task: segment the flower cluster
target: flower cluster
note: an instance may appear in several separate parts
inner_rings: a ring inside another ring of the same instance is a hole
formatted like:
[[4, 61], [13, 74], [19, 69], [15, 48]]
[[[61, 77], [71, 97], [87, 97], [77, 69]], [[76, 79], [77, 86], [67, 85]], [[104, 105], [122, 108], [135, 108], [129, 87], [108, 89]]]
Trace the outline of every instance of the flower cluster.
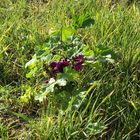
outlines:
[[[66, 59], [62, 60], [58, 62], [51, 62], [49, 65], [49, 69], [50, 67], [49, 73], [51, 77], [56, 78], [58, 72], [59, 73], [64, 73], [64, 68], [69, 66], [73, 68], [73, 69], [77, 71], [81, 71], [82, 70], [82, 66], [84, 62], [84, 56], [83, 55], [79, 55], [75, 57], [72, 62], [71, 62]], [[47, 83], [50, 81], [48, 80], [46, 81], [44, 82]]]
[[61, 60], [63, 61], [56, 62], [52, 62], [50, 63], [51, 71], [53, 74], [59, 73], [63, 73], [64, 71], [64, 67], [66, 67], [70, 65], [69, 61], [65, 60]]
[[83, 62], [84, 64], [84, 59], [83, 55], [79, 55], [78, 57], [77, 55], [74, 59], [74, 63], [73, 68], [77, 71], [81, 71], [82, 67]]

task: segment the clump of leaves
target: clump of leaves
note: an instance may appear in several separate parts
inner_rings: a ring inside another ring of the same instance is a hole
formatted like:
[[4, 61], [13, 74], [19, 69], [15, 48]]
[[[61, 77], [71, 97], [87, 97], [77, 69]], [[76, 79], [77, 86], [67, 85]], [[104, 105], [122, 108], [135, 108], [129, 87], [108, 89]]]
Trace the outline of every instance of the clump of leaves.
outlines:
[[[84, 74], [88, 72], [87, 71], [84, 67], [89, 67], [98, 71], [102, 65], [102, 63], [107, 61], [113, 63], [114, 61], [111, 57], [111, 56], [110, 52], [108, 48], [103, 48], [105, 49], [99, 47], [95, 50], [93, 49], [89, 49], [88, 45], [84, 44], [79, 36], [75, 35], [75, 31], [72, 27], [68, 27], [66, 28], [62, 28], [58, 30], [52, 29], [54, 30], [50, 30], [49, 36], [46, 43], [45, 43], [41, 46], [36, 46], [35, 50], [35, 54], [30, 61], [26, 63], [25, 67], [28, 68], [29, 72], [26, 75], [27, 78], [34, 79], [37, 81], [39, 80], [40, 82], [40, 76], [42, 76], [42, 85], [39, 81], [40, 91], [36, 96], [35, 94], [35, 100], [39, 100], [41, 103], [45, 99], [48, 94], [48, 97], [50, 93], [62, 93], [69, 94], [67, 90], [69, 85], [70, 87], [72, 83], [74, 83], [73, 90], [71, 89], [72, 94], [74, 93], [79, 94], [84, 90], [85, 90], [80, 83], [84, 83], [85, 87], [91, 83], [88, 82], [94, 82], [94, 79], [89, 80], [80, 82], [82, 78], [83, 80]], [[81, 24], [81, 28], [86, 20], [89, 20], [87, 15]]]

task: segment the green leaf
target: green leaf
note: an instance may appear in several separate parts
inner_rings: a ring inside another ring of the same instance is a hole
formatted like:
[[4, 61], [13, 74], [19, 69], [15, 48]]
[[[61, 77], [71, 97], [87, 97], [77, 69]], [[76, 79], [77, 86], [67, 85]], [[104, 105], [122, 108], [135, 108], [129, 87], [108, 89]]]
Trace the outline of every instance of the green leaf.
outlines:
[[55, 83], [56, 83], [55, 79], [51, 78], [48, 84], [47, 83], [47, 87], [43, 86], [43, 88], [45, 88], [44, 92], [42, 89], [41, 93], [40, 93], [36, 95], [35, 96], [35, 100], [38, 100], [39, 102], [43, 102], [43, 101], [49, 93], [54, 92]]
[[101, 43], [98, 47], [98, 53], [102, 56], [110, 56], [110, 54], [112, 59], [116, 59], [117, 58], [117, 54], [110, 48], [106, 46], [103, 46]]
[[28, 103], [30, 98], [30, 95], [25, 94], [20, 97], [20, 102], [24, 103]]
[[32, 59], [25, 64], [25, 68], [29, 67], [31, 69], [36, 66], [37, 59], [35, 54]]
[[42, 101], [46, 98], [47, 94], [46, 92], [45, 92], [41, 94], [37, 94], [35, 97], [35, 101], [36, 100], [40, 102], [44, 102]]
[[35, 76], [35, 74], [37, 71], [37, 67], [36, 67], [32, 69], [31, 70], [28, 74], [27, 72], [26, 76], [27, 78], [31, 78]]
[[47, 93], [54, 92], [55, 83], [54, 83], [50, 85], [46, 88], [45, 92]]
[[63, 28], [62, 31], [62, 41], [66, 41], [66, 40], [71, 38], [73, 35], [74, 31], [70, 28]]
[[48, 54], [47, 56], [43, 56], [41, 57], [41, 61], [47, 61], [45, 62], [50, 63], [52, 59], [52, 54]]
[[95, 19], [89, 18], [84, 21], [83, 22], [81, 28], [84, 28], [94, 25], [95, 21], [93, 20]]
[[59, 79], [55, 81], [55, 79], [51, 78], [46, 88], [44, 89], [46, 90], [41, 92], [43, 93], [38, 94], [35, 96], [35, 100], [39, 100], [37, 101], [42, 102], [46, 97], [49, 93], [53, 93], [55, 89], [55, 85], [59, 84], [57, 85], [61, 86], [65, 86], [67, 82], [66, 81], [65, 79]]
[[87, 46], [85, 46], [83, 47], [84, 55], [84, 56], [89, 57], [91, 56], [92, 58], [94, 55], [94, 51], [92, 49], [88, 49], [91, 47]]

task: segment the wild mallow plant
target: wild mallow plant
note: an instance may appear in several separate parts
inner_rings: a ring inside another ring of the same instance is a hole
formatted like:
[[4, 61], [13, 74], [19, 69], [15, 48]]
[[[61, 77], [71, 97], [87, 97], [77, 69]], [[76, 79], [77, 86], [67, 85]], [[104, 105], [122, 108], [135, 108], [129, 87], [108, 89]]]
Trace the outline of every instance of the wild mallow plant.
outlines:
[[[42, 44], [37, 44], [35, 48], [35, 54], [30, 61], [26, 63], [25, 68], [27, 68], [28, 73], [26, 75], [27, 78], [36, 82], [40, 90], [34, 95], [36, 100], [43, 102], [46, 97], [51, 95], [55, 92], [54, 96], [55, 98], [58, 94], [56, 93], [59, 93], [59, 98], [58, 96], [57, 100], [63, 96], [63, 99], [61, 100], [71, 99], [67, 97], [70, 95], [69, 93], [70, 91], [72, 95], [74, 93], [78, 94], [76, 95], [81, 101], [81, 98], [86, 91], [87, 89], [82, 88], [85, 87], [90, 83], [94, 83], [94, 79], [91, 79], [92, 75], [88, 80], [88, 76], [86, 81], [81, 81], [87, 72], [87, 68], [94, 69], [92, 70], [97, 71], [102, 67], [102, 63], [106, 62], [110, 62], [113, 63], [114, 61], [112, 58], [112, 50], [111, 50], [107, 47], [101, 47], [101, 45], [97, 46], [95, 50], [89, 48], [92, 48], [82, 42], [80, 37], [75, 35], [75, 31], [71, 28], [70, 27], [66, 28], [62, 28], [59, 30], [51, 30], [48, 38], [46, 42]], [[28, 96], [24, 94], [21, 98], [23, 100]], [[82, 84], [80, 83], [84, 83], [84, 86]]]

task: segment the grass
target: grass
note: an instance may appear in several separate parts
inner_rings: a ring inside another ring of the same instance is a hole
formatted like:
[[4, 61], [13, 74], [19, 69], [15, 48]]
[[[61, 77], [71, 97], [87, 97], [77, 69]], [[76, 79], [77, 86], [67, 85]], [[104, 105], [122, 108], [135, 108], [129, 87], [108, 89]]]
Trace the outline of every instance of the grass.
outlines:
[[[139, 117], [140, 113], [140, 69], [140, 10], [138, 2], [125, 1], [113, 4], [109, 0], [104, 2], [98, 1], [91, 1], [87, 2], [86, 0], [73, 1], [53, 0], [46, 3], [40, 2], [27, 2], [24, 0], [3, 0], [3, 3], [0, 3], [0, 139], [5, 140], [24, 139], [39, 140], [52, 139], [67, 140], [76, 139], [87, 140], [91, 139], [116, 140], [135, 140], [140, 138], [140, 121]], [[83, 80], [79, 80], [77, 86], [75, 82], [75, 86], [86, 92], [82, 94], [75, 90], [73, 92], [69, 86], [68, 91], [52, 94], [48, 96], [42, 103], [37, 102], [33, 97], [23, 103], [20, 99], [21, 96], [26, 95], [33, 95], [38, 93], [40, 88], [40, 84], [43, 78], [38, 76], [36, 80], [27, 78], [26, 75], [28, 71], [25, 67], [25, 64], [31, 59], [35, 52], [36, 46], [43, 46], [47, 41], [49, 35], [50, 29], [59, 29], [63, 26], [64, 27], [70, 26], [73, 21], [73, 16], [87, 13], [95, 20], [95, 24], [91, 27], [82, 29], [77, 29], [75, 32], [76, 35], [81, 37], [81, 42], [83, 42], [92, 50], [96, 53], [98, 46], [102, 45], [113, 50], [116, 55], [114, 64], [104, 63], [97, 71], [91, 67], [87, 67], [85, 72], [81, 74]], [[89, 81], [92, 76], [94, 81], [98, 82], [92, 85], [87, 85], [86, 81]], [[76, 101], [80, 101], [79, 105], [75, 104]]]

